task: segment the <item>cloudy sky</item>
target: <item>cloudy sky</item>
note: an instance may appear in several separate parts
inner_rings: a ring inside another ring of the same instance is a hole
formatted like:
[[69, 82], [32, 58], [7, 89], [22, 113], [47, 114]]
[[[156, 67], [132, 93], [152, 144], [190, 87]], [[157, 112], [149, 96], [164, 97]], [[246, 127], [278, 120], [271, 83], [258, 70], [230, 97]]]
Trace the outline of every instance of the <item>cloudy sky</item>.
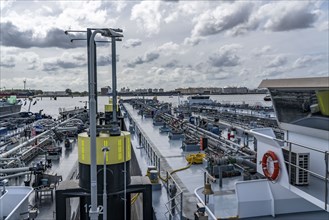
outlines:
[[[269, 78], [328, 76], [328, 1], [303, 0], [293, 1], [259, 1], [233, 0], [211, 1], [154, 1], [31, 1], [27, 0], [7, 1], [1, 0], [0, 33], [1, 31], [0, 50], [1, 54], [0, 67], [1, 88], [23, 88], [23, 80], [27, 80], [27, 88], [47, 90], [64, 90], [68, 87], [74, 91], [87, 91], [87, 50], [85, 41], [76, 41], [71, 44], [70, 38], [85, 38], [84, 33], [74, 36], [64, 35], [64, 30], [86, 30], [86, 28], [123, 28], [124, 38], [117, 45], [117, 59], [118, 87], [141, 88], [162, 88], [168, 90], [180, 87], [209, 87], [242, 86], [256, 88], [262, 79]], [[98, 74], [98, 88], [111, 85], [111, 63], [110, 44], [97, 43]]]

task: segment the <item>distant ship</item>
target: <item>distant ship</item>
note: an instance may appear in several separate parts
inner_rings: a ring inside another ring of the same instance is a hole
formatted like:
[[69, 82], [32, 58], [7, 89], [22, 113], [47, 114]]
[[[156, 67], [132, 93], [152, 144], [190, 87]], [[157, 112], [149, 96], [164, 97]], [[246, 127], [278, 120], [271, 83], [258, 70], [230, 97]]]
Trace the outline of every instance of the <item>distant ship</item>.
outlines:
[[187, 97], [188, 103], [189, 105], [198, 104], [209, 104], [207, 105], [213, 104], [213, 100], [210, 99], [210, 96], [196, 95], [192, 96]]
[[16, 96], [11, 96], [4, 100], [0, 100], [0, 116], [11, 114], [17, 113], [21, 111], [21, 106], [22, 106], [21, 102], [16, 99]]

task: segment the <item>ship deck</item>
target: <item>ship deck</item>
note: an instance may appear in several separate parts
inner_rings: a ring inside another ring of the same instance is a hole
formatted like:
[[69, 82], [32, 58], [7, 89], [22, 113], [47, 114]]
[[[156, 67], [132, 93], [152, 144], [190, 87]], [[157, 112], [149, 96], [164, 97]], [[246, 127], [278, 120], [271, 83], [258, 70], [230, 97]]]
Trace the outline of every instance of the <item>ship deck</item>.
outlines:
[[[161, 169], [172, 171], [189, 165], [185, 158], [187, 154], [198, 152], [183, 152], [181, 148], [182, 144], [182, 140], [169, 140], [168, 134], [159, 133], [159, 126], [154, 126], [152, 118], [145, 118], [137, 114], [137, 110], [133, 109], [131, 105], [125, 104], [125, 107], [131, 117], [135, 123], [144, 134], [147, 134], [150, 140], [156, 148], [161, 157], [165, 160], [165, 165], [161, 164]], [[204, 175], [205, 171], [204, 167], [201, 163], [200, 165], [193, 165], [189, 168], [185, 170], [177, 172], [173, 176], [183, 190], [183, 194], [189, 198], [184, 200], [183, 209], [183, 215], [190, 219], [194, 219], [193, 214], [196, 209], [197, 198], [194, 194], [195, 188], [200, 188], [197, 192], [200, 197], [203, 198], [202, 189], [204, 185]], [[223, 178], [223, 187], [219, 188], [219, 183], [212, 183], [212, 188], [215, 194], [208, 199], [214, 200], [210, 206], [217, 218], [224, 218], [235, 217], [237, 214], [237, 204], [234, 185], [236, 181], [241, 180], [241, 177]], [[133, 144], [135, 153], [142, 170], [146, 173], [147, 166], [151, 164], [144, 149], [139, 144], [137, 135], [132, 135]], [[154, 191], [154, 197], [163, 202], [161, 203], [154, 203], [155, 207], [157, 219], [165, 219], [165, 214], [167, 210], [163, 208], [164, 204], [168, 202], [168, 198], [166, 190], [163, 185], [161, 192]], [[127, 128], [129, 125], [129, 120], [126, 120]], [[163, 172], [161, 175], [165, 175]]]
[[[70, 180], [76, 177], [77, 173], [78, 161], [78, 149], [76, 143], [72, 144], [72, 149], [65, 149], [62, 142], [60, 146], [61, 146], [63, 150], [58, 160], [52, 160], [52, 168], [48, 171], [62, 177], [62, 180]], [[45, 220], [50, 220], [55, 219], [56, 214], [55, 211], [55, 192], [53, 192], [53, 199], [49, 196], [43, 197], [40, 201], [36, 202], [35, 198], [36, 194], [32, 193], [29, 198], [29, 203], [39, 208], [39, 212], [36, 219]], [[33, 159], [32, 163], [37, 163], [45, 160], [45, 155], [41, 154]], [[75, 199], [71, 199], [72, 215], [73, 215], [74, 210], [77, 210], [78, 200]], [[21, 185], [23, 185], [23, 180], [21, 177]]]
[[[184, 167], [188, 164], [185, 159], [185, 155], [193, 152], [184, 153], [181, 148], [182, 144], [182, 140], [169, 140], [168, 135], [159, 132], [159, 127], [152, 124], [153, 120], [150, 118], [145, 118], [139, 115], [135, 109], [129, 104], [124, 104], [127, 111], [140, 131], [144, 134], [146, 134], [149, 141], [155, 148], [156, 153], [162, 158], [161, 169], [170, 171]], [[194, 193], [196, 191], [200, 198], [204, 199], [202, 192], [204, 184], [204, 175], [205, 171], [204, 167], [201, 163], [200, 165], [193, 165], [187, 169], [173, 174], [174, 178], [183, 192], [184, 197], [183, 208], [183, 216], [190, 219], [194, 219], [193, 213], [196, 211], [196, 204], [198, 200]], [[235, 193], [235, 183], [243, 178], [241, 177], [223, 178], [223, 187], [220, 188], [218, 182], [211, 183], [214, 193], [209, 200], [209, 207], [217, 219], [224, 218], [236, 217], [238, 205]], [[63, 180], [69, 180], [73, 178], [77, 175], [77, 168], [78, 150], [75, 142], [70, 150], [65, 149], [62, 145], [63, 151], [58, 161], [53, 161], [51, 171], [62, 176]], [[153, 191], [153, 206], [157, 220], [168, 219], [168, 212], [166, 208], [169, 198], [164, 184], [162, 184], [161, 189]], [[132, 146], [135, 153], [138, 164], [142, 172], [142, 176], [146, 174], [147, 167], [152, 164], [144, 147], [140, 145], [140, 140], [136, 132], [131, 137]], [[40, 211], [37, 219], [44, 220], [55, 219], [55, 205], [54, 198], [52, 202], [49, 198], [41, 202], [39, 207]], [[329, 219], [329, 213], [323, 211], [319, 212], [300, 213], [285, 215], [277, 215], [276, 218], [283, 219]], [[78, 200], [71, 199], [72, 213], [76, 210], [79, 204]], [[37, 162], [44, 160], [45, 155], [40, 155], [32, 161]], [[31, 205], [35, 203], [35, 194], [32, 193], [29, 200]], [[272, 216], [266, 216], [255, 219], [272, 219]], [[127, 117], [125, 121], [127, 129], [129, 126], [129, 121]], [[178, 214], [172, 219], [180, 219]], [[165, 177], [165, 173], [161, 172], [161, 176]]]
[[[186, 166], [187, 162], [185, 159], [186, 154], [197, 152], [189, 152], [185, 153], [181, 148], [182, 144], [182, 140], [169, 140], [168, 135], [159, 132], [159, 126], [154, 126], [152, 118], [145, 118], [138, 114], [138, 111], [128, 104], [123, 104], [135, 126], [142, 134], [147, 135], [148, 141], [155, 149], [154, 150], [163, 161], [160, 165], [162, 170], [172, 171]], [[204, 167], [201, 163], [200, 165], [193, 165], [189, 168], [173, 174], [173, 177], [182, 189], [185, 198], [183, 204], [183, 216], [189, 219], [194, 219], [193, 213], [196, 211], [196, 204], [198, 200], [194, 193], [195, 191], [203, 201], [205, 196], [201, 193], [204, 185], [204, 175], [205, 171]], [[224, 178], [221, 189], [218, 182], [211, 183], [214, 194], [210, 196], [208, 206], [214, 215], [211, 219], [217, 219], [237, 217], [238, 202], [235, 192], [235, 182], [242, 180], [242, 177], [234, 177], [230, 178]], [[169, 197], [163, 184], [161, 190], [153, 192], [153, 204], [157, 219], [168, 219], [168, 214], [164, 204], [168, 203]], [[144, 145], [139, 143], [141, 142], [136, 132], [132, 136], [132, 144], [139, 164], [143, 174], [146, 174], [147, 167], [152, 164]], [[281, 219], [329, 219], [329, 213], [324, 211], [317, 211], [315, 212], [310, 212], [289, 214], [277, 215], [274, 217]], [[273, 219], [272, 216], [257, 217], [257, 219]], [[125, 121], [127, 127], [129, 127], [129, 121], [127, 118]], [[165, 175], [162, 171], [161, 176]]]

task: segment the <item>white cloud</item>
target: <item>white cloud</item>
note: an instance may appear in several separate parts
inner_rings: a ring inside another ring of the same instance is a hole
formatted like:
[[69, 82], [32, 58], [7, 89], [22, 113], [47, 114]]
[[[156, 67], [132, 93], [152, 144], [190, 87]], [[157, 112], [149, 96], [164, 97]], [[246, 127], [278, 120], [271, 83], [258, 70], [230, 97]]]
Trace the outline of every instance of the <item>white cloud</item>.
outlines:
[[259, 56], [265, 55], [266, 54], [272, 50], [272, 47], [269, 45], [265, 45], [267, 46], [263, 46], [262, 48], [257, 48], [253, 49], [252, 54], [253, 52], [253, 55], [258, 57]]
[[142, 56], [138, 56], [131, 60], [126, 63], [126, 67], [130, 67], [131, 68], [141, 64], [150, 63], [155, 60], [159, 58], [160, 54], [158, 52], [154, 51], [146, 51]]
[[87, 64], [86, 59], [86, 54], [82, 53], [71, 53], [65, 52], [59, 57], [57, 57], [47, 58], [43, 60], [43, 71], [49, 72], [51, 73], [56, 72], [61, 69], [72, 69], [81, 67], [85, 67]]
[[16, 66], [16, 60], [14, 56], [1, 56], [0, 65], [1, 67], [8, 68], [12, 68]]
[[179, 47], [179, 45], [171, 41], [166, 43], [165, 43], [157, 48], [157, 50], [158, 52], [163, 54], [167, 56], [172, 54], [177, 51], [178, 51]]
[[249, 2], [242, 1], [235, 3], [225, 3], [225, 5], [221, 5], [212, 10], [211, 9], [206, 11], [199, 16], [193, 19], [196, 23], [192, 31], [192, 36], [206, 36], [210, 35], [217, 34], [224, 31], [229, 30], [241, 24], [248, 22], [249, 17], [253, 9], [253, 4]]
[[142, 33], [144, 33], [149, 36], [159, 33], [160, 29], [160, 24], [162, 16], [161, 15], [160, 10], [160, 6], [161, 2], [159, 1], [143, 1], [138, 4], [134, 5], [132, 9], [131, 14], [130, 20], [136, 20], [138, 26]]
[[324, 31], [328, 31], [329, 29], [329, 21], [323, 21], [319, 26], [319, 30]]
[[14, 1], [15, 0], [3, 0], [1, 1], [0, 2], [0, 7], [1, 11], [5, 9], [11, 8], [10, 7]]
[[176, 21], [181, 17], [187, 17], [185, 16], [195, 15], [201, 12], [206, 8], [208, 7], [208, 2], [204, 1], [190, 1], [184, 2], [186, 1], [181, 1], [176, 4], [172, 4], [172, 7], [167, 16], [167, 17], [164, 18], [164, 22], [168, 23], [172, 23]]
[[128, 49], [128, 48], [140, 46], [142, 45], [142, 41], [139, 39], [129, 39], [125, 41], [123, 45], [123, 47]]
[[[328, 69], [328, 3], [321, 1], [177, 1], [173, 2], [167, 1], [16, 1], [11, 4], [0, 0], [2, 9], [0, 14], [1, 30], [1, 84], [9, 88], [21, 83], [21, 80], [26, 78], [28, 82], [36, 81], [35, 89], [60, 90], [70, 88], [82, 91], [87, 89], [86, 41], [70, 42], [70, 38], [62, 33], [65, 29], [84, 30], [88, 27], [118, 27], [124, 30], [123, 42], [117, 42], [117, 53], [121, 60], [117, 64], [118, 84], [133, 89], [137, 87], [156, 87], [171, 88], [189, 86], [213, 86], [238, 85], [240, 82], [247, 86], [256, 87], [263, 77], [283, 77], [325, 75]], [[100, 86], [109, 84], [109, 66], [110, 44], [97, 44], [98, 82]], [[76, 37], [85, 38], [85, 33]]]
[[110, 2], [115, 6], [117, 12], [119, 13], [123, 11], [127, 6], [127, 2], [126, 2], [123, 0], [117, 0], [119, 1], [114, 1]]
[[184, 39], [184, 45], [194, 46], [199, 44], [200, 43], [202, 39], [204, 39], [203, 37], [193, 36], [189, 37], [188, 37]]
[[264, 19], [264, 29], [272, 31], [287, 31], [296, 29], [300, 29], [312, 27], [314, 23], [318, 18], [318, 14], [316, 10], [311, 10], [314, 6], [313, 4], [307, 1], [281, 1], [277, 2], [273, 2], [263, 5], [258, 11], [256, 15], [259, 20], [259, 24]]
[[273, 57], [266, 66], [268, 68], [278, 67], [282, 66], [286, 64], [288, 60], [286, 56], [284, 55], [278, 55], [274, 57]]
[[307, 67], [312, 66], [318, 62], [323, 60], [324, 59], [323, 56], [318, 56], [320, 55], [314, 56], [306, 55], [301, 57], [297, 59], [296, 59], [293, 65], [294, 68], [303, 68]]
[[237, 44], [232, 44], [230, 45], [225, 45], [219, 48], [219, 50], [215, 53], [210, 56], [209, 55], [208, 62], [209, 64], [215, 67], [230, 67], [237, 66], [239, 63], [240, 65], [240, 59], [238, 55], [237, 57], [237, 49], [241, 48], [241, 46]]

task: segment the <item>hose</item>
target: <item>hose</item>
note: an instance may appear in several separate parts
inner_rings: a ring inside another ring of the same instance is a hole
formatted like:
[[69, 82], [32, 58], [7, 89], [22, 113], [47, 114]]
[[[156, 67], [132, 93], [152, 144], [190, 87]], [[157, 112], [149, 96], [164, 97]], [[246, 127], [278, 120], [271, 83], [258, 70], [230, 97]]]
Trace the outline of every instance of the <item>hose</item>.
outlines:
[[[171, 175], [177, 172], [185, 170], [189, 168], [194, 164], [198, 164], [202, 163], [202, 160], [205, 156], [206, 155], [202, 153], [199, 153], [195, 154], [188, 154], [190, 155], [186, 156], [186, 160], [189, 162], [187, 166], [171, 171], [170, 174]], [[167, 182], [171, 177], [169, 176], [166, 178], [161, 177], [160, 172], [158, 175], [160, 179], [164, 182]]]

